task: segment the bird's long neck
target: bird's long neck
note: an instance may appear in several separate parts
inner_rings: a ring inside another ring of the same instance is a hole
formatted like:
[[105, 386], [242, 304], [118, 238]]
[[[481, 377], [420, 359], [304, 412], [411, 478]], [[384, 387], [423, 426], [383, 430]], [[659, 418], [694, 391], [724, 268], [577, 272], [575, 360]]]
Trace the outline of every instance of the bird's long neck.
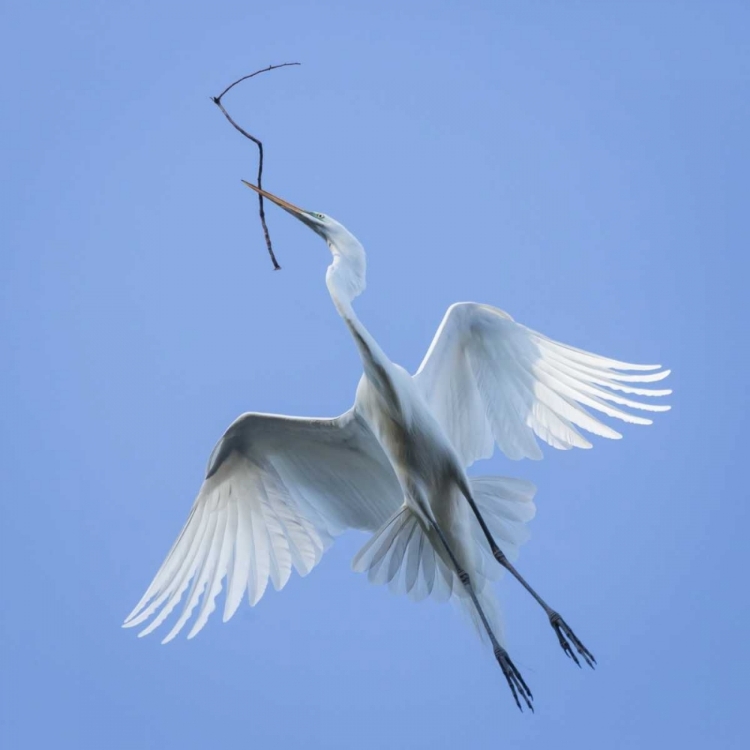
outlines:
[[377, 342], [357, 316], [352, 306], [353, 299], [364, 291], [366, 263], [364, 249], [352, 236], [351, 241], [339, 243], [328, 242], [334, 259], [327, 272], [326, 281], [333, 303], [349, 329], [354, 339], [361, 357], [366, 375], [380, 393], [389, 400], [393, 398], [393, 388], [390, 375], [392, 364]]
[[390, 365], [390, 361], [382, 350], [377, 342], [358, 317], [350, 304], [340, 305], [334, 300], [337, 309], [352, 334], [362, 359], [366, 371], [369, 376], [371, 367], [381, 368]]

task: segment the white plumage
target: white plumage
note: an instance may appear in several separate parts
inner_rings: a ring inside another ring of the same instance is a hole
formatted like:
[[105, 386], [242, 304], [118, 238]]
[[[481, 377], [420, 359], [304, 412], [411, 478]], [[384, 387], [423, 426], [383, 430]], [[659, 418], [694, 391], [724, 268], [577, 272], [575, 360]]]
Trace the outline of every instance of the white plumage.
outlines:
[[365, 287], [365, 254], [361, 245], [343, 226], [328, 216], [303, 210], [249, 184], [325, 238], [334, 258], [325, 278], [335, 306], [350, 329], [365, 369], [351, 410], [335, 419], [312, 419], [253, 413], [240, 416], [228, 429], [210, 456], [206, 477], [181, 534], [144, 595], [124, 624], [128, 627], [146, 624], [140, 635], [147, 635], [164, 622], [184, 597], [184, 606], [163, 642], [176, 637], [197, 610], [187, 638], [199, 632], [215, 609], [218, 595], [226, 585], [223, 615], [225, 622], [235, 613], [246, 591], [251, 606], [261, 599], [270, 581], [276, 589], [284, 588], [293, 568], [303, 577], [313, 569], [336, 535], [351, 527], [373, 533], [352, 563], [355, 570], [418, 601], [427, 597], [457, 600], [491, 644], [516, 701], [531, 706], [531, 694], [504, 648], [501, 624], [491, 583], [504, 567], [519, 579], [545, 610], [565, 652], [578, 662], [575, 651], [591, 665], [593, 657], [561, 618], [529, 586], [511, 564], [528, 535], [525, 524], [534, 516], [534, 486], [522, 480], [499, 477], [467, 478], [465, 468], [493, 453], [496, 444], [509, 459], [542, 458], [537, 438], [559, 449], [592, 447], [579, 430], [613, 439], [621, 436], [588, 410], [631, 423], [650, 424], [651, 420], [628, 411], [659, 412], [670, 407], [643, 400], [666, 395], [671, 391], [643, 387], [669, 375], [657, 366], [629, 364], [592, 354], [554, 341], [518, 323], [502, 311], [484, 304], [461, 303], [450, 306], [415, 376], [391, 362], [356, 316], [350, 303]]
[[163, 622], [181, 599], [192, 577], [194, 582], [178, 621], [163, 642], [169, 641], [183, 628], [203, 593], [203, 604], [188, 637], [194, 636], [206, 623], [224, 579], [228, 575], [224, 620], [228, 620], [235, 612], [246, 589], [251, 606], [259, 602], [270, 580], [277, 591], [284, 587], [293, 567], [303, 577], [317, 564], [334, 536], [348, 527], [375, 531], [403, 501], [399, 486], [387, 458], [365, 423], [351, 411], [335, 419], [311, 419], [259, 414], [244, 414], [232, 424], [213, 451], [205, 480], [185, 526], [148, 590], [126, 621], [128, 627], [140, 625], [158, 610], [158, 614], [139, 635], [147, 635]]
[[[651, 424], [651, 420], [624, 411], [611, 404], [653, 412], [667, 411], [669, 406], [635, 401], [618, 394], [625, 393], [648, 397], [664, 396], [672, 391], [632, 387], [629, 383], [649, 383], [661, 380], [669, 374], [668, 369], [657, 372], [659, 365], [634, 365], [606, 358], [558, 343], [514, 321], [507, 313], [487, 305], [472, 303], [456, 303], [449, 308], [415, 377], [415, 381], [467, 466], [477, 460], [491, 456], [495, 442], [509, 459], [540, 459], [542, 455], [534, 435], [558, 449], [590, 448], [591, 444], [575, 427], [606, 438], [621, 438], [620, 434], [591, 415], [585, 407], [633, 424]], [[623, 374], [627, 371], [653, 371], [648, 374]]]

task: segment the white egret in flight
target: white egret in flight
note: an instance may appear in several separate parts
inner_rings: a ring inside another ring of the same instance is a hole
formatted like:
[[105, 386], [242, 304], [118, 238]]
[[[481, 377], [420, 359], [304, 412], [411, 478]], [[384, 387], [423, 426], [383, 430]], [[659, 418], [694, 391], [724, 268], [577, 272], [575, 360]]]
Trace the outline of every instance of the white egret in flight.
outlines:
[[270, 579], [277, 591], [287, 583], [293, 567], [304, 576], [318, 563], [335, 535], [350, 527], [373, 533], [353, 562], [353, 568], [414, 598], [453, 598], [468, 612], [480, 633], [488, 639], [517, 704], [532, 707], [532, 694], [506, 650], [491, 582], [503, 568], [514, 575], [544, 609], [565, 653], [580, 666], [579, 657], [593, 667], [594, 658], [565, 622], [530, 586], [511, 563], [526, 537], [525, 523], [534, 516], [534, 485], [514, 478], [466, 476], [466, 467], [493, 454], [495, 443], [511, 459], [542, 457], [535, 436], [558, 449], [591, 447], [578, 428], [609, 439], [621, 436], [589, 413], [586, 407], [630, 423], [651, 424], [620, 407], [657, 412], [670, 408], [629, 398], [664, 396], [671, 391], [643, 388], [669, 374], [658, 366], [627, 364], [560, 344], [518, 323], [501, 310], [483, 304], [460, 303], [450, 306], [415, 376], [391, 362], [355, 314], [351, 303], [365, 288], [365, 251], [357, 239], [331, 216], [302, 209], [251, 184], [244, 183], [303, 222], [326, 242], [334, 258], [325, 278], [333, 302], [352, 335], [364, 367], [352, 409], [333, 420], [250, 413], [240, 416], [226, 431], [209, 458], [205, 479], [182, 531], [145, 594], [125, 622], [126, 628], [152, 620], [139, 635], [150, 633], [166, 619], [190, 587], [184, 607], [164, 643], [177, 636], [200, 603], [189, 639], [202, 629], [227, 578], [223, 620], [233, 617], [246, 590], [252, 606], [261, 598]]

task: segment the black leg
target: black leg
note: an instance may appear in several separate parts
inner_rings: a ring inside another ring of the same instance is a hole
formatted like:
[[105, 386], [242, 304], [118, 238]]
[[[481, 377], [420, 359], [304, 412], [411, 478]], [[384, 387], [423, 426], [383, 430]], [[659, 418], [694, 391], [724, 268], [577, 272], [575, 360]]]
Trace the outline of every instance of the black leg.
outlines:
[[531, 702], [533, 696], [520, 673], [512, 661], [507, 651], [500, 645], [478, 600], [469, 576], [461, 567], [437, 524], [433, 523], [433, 528], [444, 546], [459, 579], [472, 600], [493, 647], [494, 654], [502, 670], [519, 710], [523, 710], [519, 697], [519, 694], [530, 710], [535, 711]]
[[596, 660], [558, 613], [548, 606], [544, 601], [525, 580], [508, 559], [495, 542], [468, 488], [462, 487], [462, 492], [469, 503], [489, 544], [490, 548], [495, 559], [515, 577], [540, 605], [544, 609], [557, 636], [561, 647], [566, 654], [580, 667], [580, 661], [571, 647], [571, 643], [578, 653], [593, 670]]

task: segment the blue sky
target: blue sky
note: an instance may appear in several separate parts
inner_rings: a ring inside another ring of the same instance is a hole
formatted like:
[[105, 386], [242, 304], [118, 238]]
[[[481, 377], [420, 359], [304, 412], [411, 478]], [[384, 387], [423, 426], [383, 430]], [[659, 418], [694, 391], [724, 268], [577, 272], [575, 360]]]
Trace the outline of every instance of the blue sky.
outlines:
[[[2, 222], [0, 244], [4, 509], [0, 533], [2, 587], [0, 737], [8, 748], [196, 748], [208, 746], [343, 748], [738, 748], [747, 746], [748, 653], [746, 444], [748, 341], [747, 282], [750, 102], [749, 7], [742, 2], [409, 2], [20, 4], [3, 8]], [[345, 534], [312, 573], [223, 624], [215, 617], [197, 639], [164, 646], [120, 628], [184, 522], [213, 443], [236, 414], [248, 410], [331, 416], [350, 407], [360, 370], [356, 352], [323, 286], [328, 250], [307, 229], [271, 206], [267, 216], [283, 272], [271, 272], [251, 194], [239, 182], [255, 175], [256, 151], [227, 125], [209, 99], [235, 78], [271, 63], [292, 60], [304, 65], [262, 76], [227, 95], [226, 108], [267, 145], [266, 187], [305, 207], [330, 213], [356, 233], [369, 251], [369, 286], [357, 309], [389, 356], [414, 370], [450, 302], [468, 299], [494, 304], [549, 336], [611, 356], [672, 366], [673, 410], [648, 428], [626, 427], [624, 440], [517, 464], [497, 457], [476, 470], [524, 477], [538, 483], [538, 514], [519, 563], [522, 573], [562, 612], [600, 661], [596, 672], [579, 671], [563, 656], [541, 612], [513, 581], [500, 583], [511, 652], [536, 695], [536, 716], [518, 714], [497, 666], [451, 607], [396, 598], [349, 571], [363, 535]]]

